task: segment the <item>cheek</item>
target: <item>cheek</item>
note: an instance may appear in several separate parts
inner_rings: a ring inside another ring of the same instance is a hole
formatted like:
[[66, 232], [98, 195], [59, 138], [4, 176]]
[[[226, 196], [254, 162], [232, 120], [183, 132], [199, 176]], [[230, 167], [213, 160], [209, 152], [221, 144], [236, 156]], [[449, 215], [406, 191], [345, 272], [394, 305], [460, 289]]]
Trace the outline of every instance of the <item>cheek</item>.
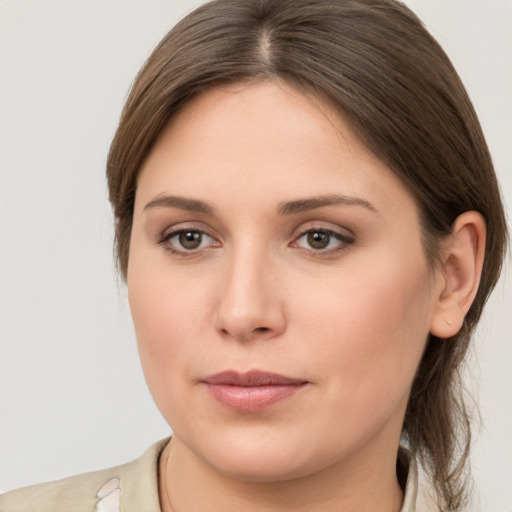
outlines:
[[[179, 397], [182, 389], [189, 384], [193, 371], [194, 354], [201, 353], [206, 337], [201, 331], [204, 321], [200, 321], [200, 315], [204, 314], [204, 310], [198, 305], [204, 303], [204, 290], [198, 290], [189, 280], [170, 275], [168, 268], [162, 270], [157, 266], [152, 265], [149, 258], [137, 258], [136, 253], [130, 263], [128, 278], [128, 291], [130, 307], [135, 329], [141, 363], [149, 389], [161, 411], [169, 422], [169, 412], [175, 408], [172, 397]], [[171, 387], [173, 392], [168, 392]]]
[[351, 416], [353, 426], [357, 428], [359, 420], [378, 423], [391, 414], [407, 397], [428, 336], [430, 312], [430, 301], [428, 297], [428, 268], [423, 265], [380, 265], [378, 273], [367, 266], [365, 272], [348, 272], [338, 281], [331, 279], [329, 286], [322, 286], [322, 293], [311, 296], [307, 303], [301, 305], [302, 311], [309, 311], [302, 326], [303, 333], [311, 342], [310, 365], [324, 369], [325, 380], [333, 414], [342, 417]]

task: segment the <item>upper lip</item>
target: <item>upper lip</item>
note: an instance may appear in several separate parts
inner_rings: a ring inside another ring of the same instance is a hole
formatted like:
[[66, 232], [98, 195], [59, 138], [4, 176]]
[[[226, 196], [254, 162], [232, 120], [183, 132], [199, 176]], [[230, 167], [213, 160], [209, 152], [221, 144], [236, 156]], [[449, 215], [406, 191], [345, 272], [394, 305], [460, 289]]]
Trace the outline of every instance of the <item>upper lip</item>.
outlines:
[[257, 370], [253, 370], [243, 373], [231, 370], [228, 370], [208, 376], [201, 381], [205, 383], [216, 385], [226, 385], [246, 387], [251, 387], [279, 385], [299, 385], [304, 384], [308, 381], [301, 379], [291, 378], [278, 374]]

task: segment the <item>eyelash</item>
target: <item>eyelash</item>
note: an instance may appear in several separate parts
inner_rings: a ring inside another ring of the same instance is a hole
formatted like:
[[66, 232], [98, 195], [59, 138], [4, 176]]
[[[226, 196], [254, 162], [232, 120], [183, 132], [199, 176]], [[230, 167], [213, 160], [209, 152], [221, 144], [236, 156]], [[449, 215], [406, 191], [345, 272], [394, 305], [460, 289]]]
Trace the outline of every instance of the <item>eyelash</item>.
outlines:
[[188, 234], [199, 234], [202, 238], [201, 245], [205, 236], [216, 242], [218, 248], [221, 244], [215, 241], [216, 240], [203, 230], [191, 227], [192, 228], [182, 228], [174, 230], [170, 233], [164, 232], [160, 237], [158, 244], [162, 245], [166, 251], [179, 256], [186, 257], [194, 256], [208, 248], [208, 247], [203, 248], [201, 247], [188, 250], [186, 248], [176, 249], [177, 244], [171, 244], [172, 239], [181, 235]]
[[[320, 256], [334, 254], [347, 250], [355, 241], [354, 237], [346, 235], [334, 230], [325, 228], [318, 228], [312, 227], [300, 233], [291, 244], [292, 247], [298, 247], [307, 251], [315, 256]], [[313, 234], [320, 234], [328, 237], [328, 244], [330, 244], [334, 238], [338, 243], [335, 247], [330, 247], [317, 249], [309, 247], [299, 247], [297, 243], [300, 240]]]
[[[305, 230], [298, 234], [290, 245], [306, 251], [315, 256], [327, 255], [341, 252], [347, 250], [355, 241], [354, 237], [346, 235], [334, 230], [323, 228], [317, 228], [313, 227]], [[174, 230], [171, 233], [163, 232], [158, 241], [158, 244], [163, 246], [165, 250], [173, 254], [184, 257], [191, 257], [203, 252], [211, 248], [220, 247], [220, 243], [203, 230], [191, 227], [192, 228], [182, 228]], [[176, 246], [181, 242], [171, 244], [171, 239], [186, 234], [193, 234], [201, 236], [201, 245], [205, 236], [214, 241], [213, 247], [199, 247], [188, 250], [185, 248], [177, 249]], [[317, 235], [328, 236], [326, 248], [301, 247], [297, 242], [311, 235]], [[334, 239], [339, 243], [334, 247], [328, 247]]]

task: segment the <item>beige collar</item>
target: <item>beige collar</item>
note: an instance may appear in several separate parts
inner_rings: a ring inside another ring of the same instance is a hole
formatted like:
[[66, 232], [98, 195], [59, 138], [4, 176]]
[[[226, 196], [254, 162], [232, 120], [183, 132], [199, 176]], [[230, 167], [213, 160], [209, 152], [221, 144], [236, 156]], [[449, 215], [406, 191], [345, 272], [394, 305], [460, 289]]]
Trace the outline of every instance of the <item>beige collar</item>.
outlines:
[[[123, 467], [123, 471], [119, 471], [117, 475], [104, 482], [97, 494], [96, 512], [139, 512], [143, 510], [147, 512], [161, 512], [158, 496], [158, 473], [159, 457], [170, 439], [165, 439], [150, 447], [141, 457]], [[407, 473], [407, 477], [404, 494], [404, 499], [401, 512], [433, 512], [438, 510], [425, 490], [419, 491], [419, 484], [418, 467], [416, 461], [407, 449], [400, 447], [398, 456], [399, 462]]]

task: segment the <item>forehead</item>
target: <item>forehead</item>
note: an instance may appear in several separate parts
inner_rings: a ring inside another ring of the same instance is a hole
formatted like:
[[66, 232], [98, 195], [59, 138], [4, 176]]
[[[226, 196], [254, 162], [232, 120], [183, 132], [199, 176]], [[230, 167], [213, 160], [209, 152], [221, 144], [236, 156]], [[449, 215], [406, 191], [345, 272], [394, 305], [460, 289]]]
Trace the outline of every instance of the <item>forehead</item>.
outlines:
[[411, 202], [412, 198], [401, 182], [355, 135], [339, 113], [317, 98], [300, 92], [286, 83], [269, 82], [257, 84], [238, 84], [212, 89], [193, 99], [169, 122], [146, 161], [140, 175], [137, 196], [149, 201], [158, 194], [178, 193], [190, 196], [205, 194], [214, 202], [226, 197], [245, 199], [257, 196], [261, 199], [284, 200], [279, 194], [292, 198], [330, 193], [369, 195], [379, 202], [388, 202], [396, 204], [397, 194]]

